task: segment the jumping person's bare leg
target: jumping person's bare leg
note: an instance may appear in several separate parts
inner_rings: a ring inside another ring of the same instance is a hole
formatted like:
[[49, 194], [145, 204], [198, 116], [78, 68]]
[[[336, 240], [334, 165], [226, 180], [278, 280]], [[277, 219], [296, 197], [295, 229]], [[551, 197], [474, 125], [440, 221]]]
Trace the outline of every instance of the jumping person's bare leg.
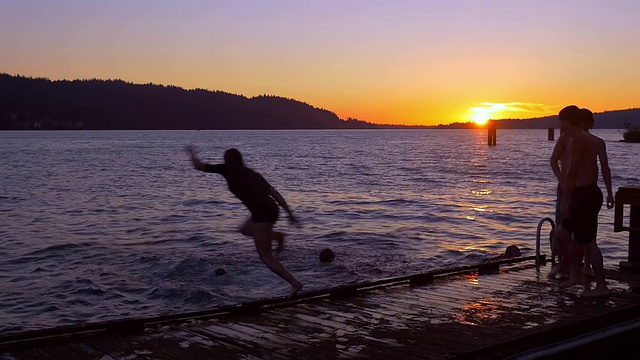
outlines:
[[239, 231], [244, 235], [246, 236], [253, 237], [255, 230], [255, 222], [254, 224], [251, 218], [249, 218], [239, 227]]
[[[250, 217], [239, 227], [239, 230], [243, 235], [253, 237], [254, 231], [256, 225]], [[271, 240], [277, 242], [277, 250], [281, 250], [283, 248], [284, 240], [286, 233], [275, 231], [271, 231]]]
[[273, 231], [271, 233], [271, 238], [272, 242], [274, 239], [277, 243], [277, 250], [281, 250], [283, 248], [284, 240], [285, 236], [286, 236], [283, 232]]
[[304, 286], [296, 278], [292, 276], [286, 268], [272, 255], [271, 248], [272, 224], [268, 223], [259, 223], [254, 225], [254, 233], [253, 235], [256, 247], [261, 261], [273, 272], [288, 282], [292, 286], [292, 290], [289, 296], [292, 297]]

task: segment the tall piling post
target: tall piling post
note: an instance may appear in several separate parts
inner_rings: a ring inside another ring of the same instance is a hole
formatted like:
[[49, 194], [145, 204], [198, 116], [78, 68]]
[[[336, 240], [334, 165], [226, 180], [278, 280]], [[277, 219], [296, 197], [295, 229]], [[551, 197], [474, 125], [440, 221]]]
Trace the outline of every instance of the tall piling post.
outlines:
[[554, 141], [555, 131], [556, 130], [552, 127], [548, 128], [548, 140], [550, 141]]
[[495, 122], [496, 121], [490, 120], [487, 125], [487, 129], [488, 133], [487, 138], [487, 144], [490, 146], [494, 146], [496, 145], [497, 135], [496, 127], [497, 127]]
[[[614, 232], [629, 231], [628, 261], [624, 261], [620, 262], [620, 271], [640, 272], [640, 186], [623, 186], [616, 191], [615, 198], [614, 225]], [[624, 210], [624, 205], [629, 205], [630, 209], [629, 216], [629, 226], [623, 226]]]

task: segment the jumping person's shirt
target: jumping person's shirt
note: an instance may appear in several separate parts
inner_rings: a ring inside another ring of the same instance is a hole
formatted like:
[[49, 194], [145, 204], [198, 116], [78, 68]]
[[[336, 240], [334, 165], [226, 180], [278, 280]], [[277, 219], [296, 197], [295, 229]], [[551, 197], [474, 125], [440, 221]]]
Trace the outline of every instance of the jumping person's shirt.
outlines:
[[225, 164], [203, 164], [203, 170], [204, 172], [221, 174], [227, 182], [229, 191], [238, 198], [252, 213], [259, 209], [264, 209], [264, 207], [272, 207], [276, 203], [269, 194], [270, 185], [263, 176], [250, 168], [244, 166], [232, 167]]

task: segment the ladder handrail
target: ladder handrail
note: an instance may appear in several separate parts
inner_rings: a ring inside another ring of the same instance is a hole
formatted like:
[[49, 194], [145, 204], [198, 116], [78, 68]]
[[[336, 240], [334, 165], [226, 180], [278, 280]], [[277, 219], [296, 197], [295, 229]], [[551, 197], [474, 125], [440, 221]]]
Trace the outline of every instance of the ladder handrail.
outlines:
[[540, 244], [541, 228], [545, 221], [547, 221], [551, 224], [552, 228], [552, 232], [553, 230], [555, 233], [556, 225], [554, 221], [554, 220], [548, 217], [545, 217], [539, 221], [537, 228], [536, 239], [536, 256], [535, 260], [536, 266], [536, 271], [539, 272], [541, 260], [540, 248]]

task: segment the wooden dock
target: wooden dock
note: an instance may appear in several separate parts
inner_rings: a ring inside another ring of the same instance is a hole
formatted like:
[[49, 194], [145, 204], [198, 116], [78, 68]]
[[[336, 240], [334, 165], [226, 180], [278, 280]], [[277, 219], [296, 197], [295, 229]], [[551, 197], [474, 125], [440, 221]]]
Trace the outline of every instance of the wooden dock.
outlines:
[[[525, 358], [536, 358], [533, 354], [575, 354], [586, 349], [594, 357], [603, 341], [618, 341], [607, 353], [628, 350], [627, 336], [640, 334], [640, 277], [608, 269], [608, 282], [613, 294], [606, 298], [588, 299], [579, 296], [581, 289], [557, 290], [559, 280], [547, 280], [549, 265], [536, 272], [534, 257], [528, 257], [369, 282], [307, 293], [293, 300], [273, 299], [197, 312], [35, 331], [0, 336], [0, 359], [101, 359], [145, 359], [367, 359], [482, 359]], [[600, 344], [591, 349], [588, 344]]]

